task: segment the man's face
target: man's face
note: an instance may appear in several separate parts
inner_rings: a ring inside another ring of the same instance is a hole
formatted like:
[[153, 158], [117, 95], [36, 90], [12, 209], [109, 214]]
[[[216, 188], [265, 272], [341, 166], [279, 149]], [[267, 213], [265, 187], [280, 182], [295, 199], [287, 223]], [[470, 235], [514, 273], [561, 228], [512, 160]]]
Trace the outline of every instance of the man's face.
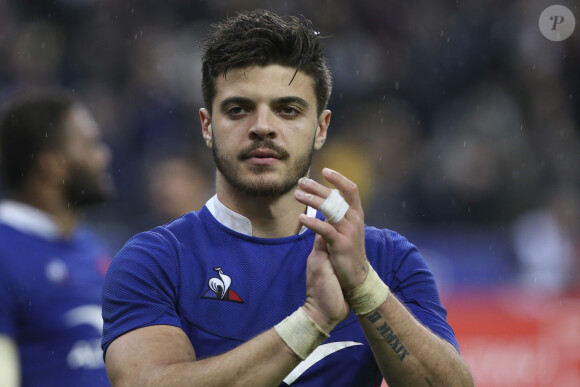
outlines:
[[68, 172], [64, 182], [66, 198], [71, 205], [78, 206], [100, 202], [110, 198], [114, 190], [111, 178], [107, 171], [111, 157], [109, 148], [102, 142], [100, 130], [88, 110], [80, 106], [76, 105], [71, 108], [64, 121], [66, 135], [65, 154], [66, 163]]
[[226, 77], [219, 77], [216, 83], [217, 94], [212, 106], [213, 112], [212, 116], [204, 109], [200, 110], [204, 139], [212, 149], [218, 172], [218, 181], [222, 177], [227, 186], [252, 196], [277, 196], [288, 192], [295, 187], [299, 178], [307, 175], [310, 165], [313, 151], [321, 147], [325, 139], [331, 112], [325, 111], [318, 117], [312, 78], [301, 72], [295, 73], [295, 69], [276, 65], [228, 70]]

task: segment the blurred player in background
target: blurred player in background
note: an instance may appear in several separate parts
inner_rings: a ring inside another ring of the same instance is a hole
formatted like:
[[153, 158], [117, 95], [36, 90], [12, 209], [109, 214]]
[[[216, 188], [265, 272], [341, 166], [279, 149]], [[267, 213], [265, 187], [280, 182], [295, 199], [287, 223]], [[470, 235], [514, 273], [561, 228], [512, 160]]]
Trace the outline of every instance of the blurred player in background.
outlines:
[[166, 223], [191, 211], [200, 210], [210, 197], [213, 187], [207, 163], [199, 155], [199, 150], [195, 151], [191, 149], [184, 150], [161, 151], [152, 156], [147, 164], [146, 173], [148, 188], [148, 203], [151, 210], [147, 212], [145, 221], [148, 229], [157, 225]]
[[99, 344], [102, 333], [101, 298], [103, 279], [110, 260], [110, 252], [91, 231], [79, 221], [79, 210], [86, 205], [100, 203], [113, 195], [113, 185], [106, 171], [110, 160], [110, 150], [102, 141], [99, 127], [85, 106], [63, 90], [39, 90], [16, 96], [4, 104], [0, 124], [0, 169], [6, 198], [0, 202], [0, 387], [29, 386], [109, 386]]

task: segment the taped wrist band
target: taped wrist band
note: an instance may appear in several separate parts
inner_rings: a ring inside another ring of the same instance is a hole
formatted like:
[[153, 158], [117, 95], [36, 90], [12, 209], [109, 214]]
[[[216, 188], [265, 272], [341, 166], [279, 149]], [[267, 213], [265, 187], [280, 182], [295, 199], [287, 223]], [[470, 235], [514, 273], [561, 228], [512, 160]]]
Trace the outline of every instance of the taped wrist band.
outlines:
[[331, 336], [326, 332], [308, 316], [301, 306], [294, 313], [287, 317], [274, 327], [275, 330], [282, 339], [302, 361], [309, 355], [326, 339]]
[[340, 194], [337, 189], [332, 189], [328, 196], [319, 208], [323, 212], [327, 219], [329, 223], [336, 223], [340, 221], [345, 215], [349, 208], [348, 204]]
[[345, 294], [345, 297], [352, 309], [355, 315], [362, 315], [367, 314], [379, 308], [386, 300], [390, 292], [389, 288], [382, 280], [369, 263], [370, 271], [361, 285]]

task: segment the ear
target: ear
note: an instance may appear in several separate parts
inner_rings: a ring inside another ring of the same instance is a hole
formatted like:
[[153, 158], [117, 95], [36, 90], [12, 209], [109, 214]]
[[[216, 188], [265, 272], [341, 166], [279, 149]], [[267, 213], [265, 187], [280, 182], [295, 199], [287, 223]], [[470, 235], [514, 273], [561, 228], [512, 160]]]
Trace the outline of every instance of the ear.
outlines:
[[211, 122], [211, 116], [209, 112], [206, 108], [201, 108], [199, 111], [201, 124], [202, 128], [202, 135], [205, 141], [207, 147], [211, 149], [213, 145], [212, 131]]
[[327, 131], [329, 126], [331, 115], [331, 110], [324, 110], [319, 117], [318, 121], [318, 125], [316, 131], [314, 145], [314, 149], [317, 150], [321, 149], [326, 140], [327, 135]]

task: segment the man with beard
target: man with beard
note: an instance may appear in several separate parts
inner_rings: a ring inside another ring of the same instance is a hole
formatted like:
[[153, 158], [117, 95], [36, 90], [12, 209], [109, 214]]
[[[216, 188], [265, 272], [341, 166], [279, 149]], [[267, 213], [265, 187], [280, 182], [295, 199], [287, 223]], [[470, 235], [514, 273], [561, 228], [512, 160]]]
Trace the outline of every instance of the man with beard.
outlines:
[[0, 202], [0, 386], [109, 386], [99, 343], [102, 335], [101, 298], [104, 276], [110, 260], [108, 248], [85, 226], [79, 223], [78, 214], [82, 206], [101, 202], [110, 196], [113, 188], [106, 170], [110, 160], [110, 151], [100, 138], [100, 129], [86, 108], [63, 90], [27, 92], [8, 101], [0, 121], [0, 168], [6, 199]]
[[217, 168], [216, 181], [217, 194], [199, 211], [191, 212], [167, 224], [131, 238], [114, 258], [104, 284], [104, 330], [103, 345], [109, 378], [114, 386], [258, 386], [287, 385], [316, 386], [377, 386], [383, 374], [390, 386], [436, 385], [467, 386], [474, 384], [468, 368], [459, 354], [456, 341], [438, 297], [434, 279], [415, 247], [395, 232], [366, 226], [356, 185], [337, 172], [325, 168], [322, 175], [339, 190], [332, 190], [308, 178], [311, 157], [325, 142], [331, 114], [326, 108], [330, 93], [331, 78], [322, 53], [319, 38], [307, 21], [260, 10], [242, 13], [217, 25], [204, 43], [202, 88], [206, 107], [199, 110], [204, 143], [212, 150]]

